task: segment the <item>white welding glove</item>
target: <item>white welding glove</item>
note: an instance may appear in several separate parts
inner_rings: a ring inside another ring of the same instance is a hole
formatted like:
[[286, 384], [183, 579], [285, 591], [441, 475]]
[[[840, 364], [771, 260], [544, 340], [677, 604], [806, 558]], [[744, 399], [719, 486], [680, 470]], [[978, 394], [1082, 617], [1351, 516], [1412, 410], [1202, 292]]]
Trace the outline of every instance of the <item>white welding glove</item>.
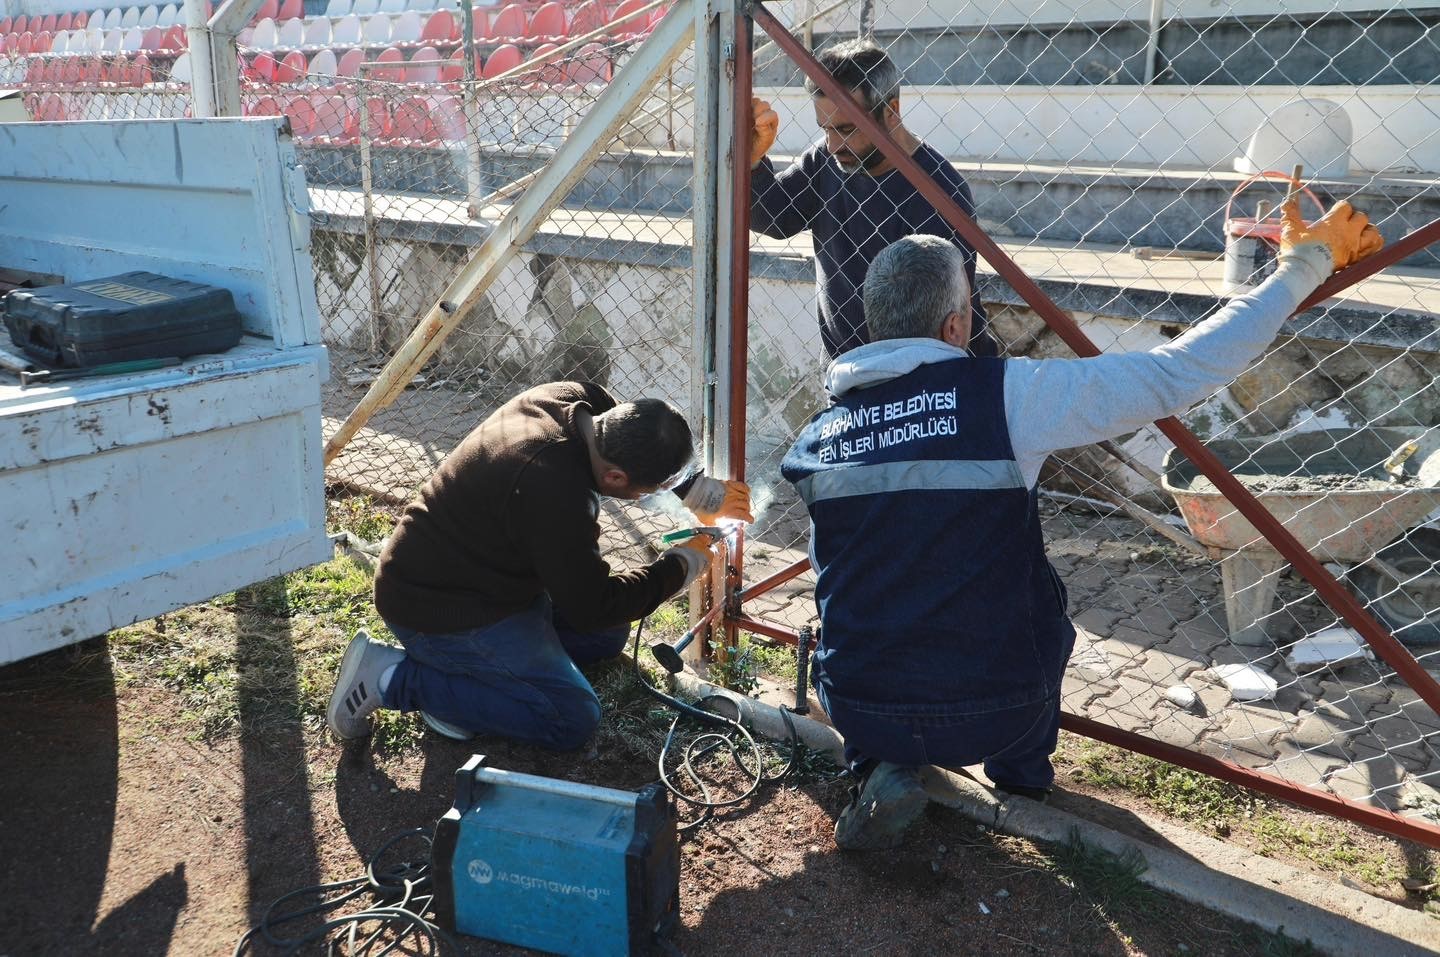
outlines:
[[702, 475], [696, 478], [681, 501], [702, 525], [714, 526], [722, 519], [746, 522], [753, 522], [750, 501], [750, 490], [747, 484], [738, 480], [721, 480]]
[[686, 577], [681, 587], [682, 591], [707, 570], [711, 562], [711, 547], [714, 541], [709, 535], [701, 533], [693, 536], [682, 544], [669, 548], [660, 557], [674, 557], [680, 560], [686, 569]]

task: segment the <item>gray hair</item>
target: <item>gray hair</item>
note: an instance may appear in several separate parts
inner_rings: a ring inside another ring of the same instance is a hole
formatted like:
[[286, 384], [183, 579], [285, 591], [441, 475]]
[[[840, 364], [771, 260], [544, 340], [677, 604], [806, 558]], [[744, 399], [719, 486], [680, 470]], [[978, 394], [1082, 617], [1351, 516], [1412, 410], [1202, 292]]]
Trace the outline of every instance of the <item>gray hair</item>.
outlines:
[[[819, 62], [841, 85], [854, 92], [866, 110], [877, 118], [887, 103], [899, 96], [901, 77], [898, 68], [882, 48], [869, 39], [861, 38], [838, 43], [823, 50], [816, 55]], [[810, 96], [824, 95], [811, 78], [806, 78], [805, 87]]]
[[963, 254], [950, 242], [937, 236], [912, 234], [894, 242], [881, 251], [867, 269], [863, 290], [864, 315], [870, 338], [874, 341], [902, 338], [934, 338], [939, 336], [944, 321], [951, 312], [964, 312], [968, 307], [970, 292]]

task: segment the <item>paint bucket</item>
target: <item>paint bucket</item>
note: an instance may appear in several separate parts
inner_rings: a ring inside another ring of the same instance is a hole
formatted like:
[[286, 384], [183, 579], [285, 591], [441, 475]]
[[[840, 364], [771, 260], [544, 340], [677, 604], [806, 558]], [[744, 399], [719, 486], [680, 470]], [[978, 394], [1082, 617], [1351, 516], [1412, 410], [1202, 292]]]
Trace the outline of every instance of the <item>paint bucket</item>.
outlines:
[[[1224, 293], [1238, 293], [1253, 288], [1277, 269], [1277, 255], [1283, 223], [1281, 204], [1277, 203], [1271, 212], [1260, 211], [1255, 217], [1233, 216], [1233, 209], [1237, 195], [1252, 184], [1263, 179], [1291, 180], [1289, 173], [1266, 171], [1251, 176], [1241, 182], [1231, 194], [1226, 209], [1225, 222]], [[1324, 208], [1317, 197], [1307, 187], [1300, 190], [1313, 202], [1322, 216]]]

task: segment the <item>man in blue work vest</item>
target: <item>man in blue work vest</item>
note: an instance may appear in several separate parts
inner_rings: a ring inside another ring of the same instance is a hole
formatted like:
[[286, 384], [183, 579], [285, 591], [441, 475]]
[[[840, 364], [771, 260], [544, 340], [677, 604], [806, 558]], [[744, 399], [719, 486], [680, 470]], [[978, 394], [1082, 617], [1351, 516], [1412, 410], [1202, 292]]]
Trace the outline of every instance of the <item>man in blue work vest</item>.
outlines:
[[1060, 683], [1076, 636], [1066, 611], [1066, 591], [1045, 556], [1035, 486], [1048, 453], [1120, 435], [1185, 408], [1227, 383], [1270, 344], [1284, 319], [1332, 272], [1380, 249], [1380, 235], [1343, 201], [1309, 227], [1288, 206], [1277, 271], [1257, 289], [1234, 300], [1175, 340], [1149, 351], [1078, 359], [1009, 359], [969, 355], [970, 295], [963, 254], [950, 242], [933, 236], [910, 235], [886, 247], [869, 266], [864, 285], [865, 317], [871, 341], [834, 359], [825, 378], [834, 404], [811, 420], [785, 458], [782, 471], [804, 499], [812, 521], [811, 550], [822, 629], [812, 666], [816, 692], [846, 744], [846, 759], [861, 782], [835, 826], [836, 843], [846, 849], [894, 848], [927, 804], [918, 767], [984, 765], [987, 776], [1003, 791], [1043, 800], [1055, 777], [1050, 759], [1057, 743]]

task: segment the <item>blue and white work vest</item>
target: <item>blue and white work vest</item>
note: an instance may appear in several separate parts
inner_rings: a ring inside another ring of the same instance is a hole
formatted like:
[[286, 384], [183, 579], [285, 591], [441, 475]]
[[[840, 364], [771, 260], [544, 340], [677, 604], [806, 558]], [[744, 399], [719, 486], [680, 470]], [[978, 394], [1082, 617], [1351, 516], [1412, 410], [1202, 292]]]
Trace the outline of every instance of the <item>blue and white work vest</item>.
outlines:
[[1013, 455], [1004, 409], [1005, 359], [965, 357], [924, 365], [896, 378], [846, 394], [809, 422], [782, 462], [782, 475], [796, 486], [810, 513], [822, 634], [813, 662], [815, 680], [851, 702], [949, 704], [959, 712], [982, 712], [1032, 703], [1056, 692], [1075, 633], [1065, 611], [1065, 591], [1045, 556], [1034, 490], [1028, 489]]

